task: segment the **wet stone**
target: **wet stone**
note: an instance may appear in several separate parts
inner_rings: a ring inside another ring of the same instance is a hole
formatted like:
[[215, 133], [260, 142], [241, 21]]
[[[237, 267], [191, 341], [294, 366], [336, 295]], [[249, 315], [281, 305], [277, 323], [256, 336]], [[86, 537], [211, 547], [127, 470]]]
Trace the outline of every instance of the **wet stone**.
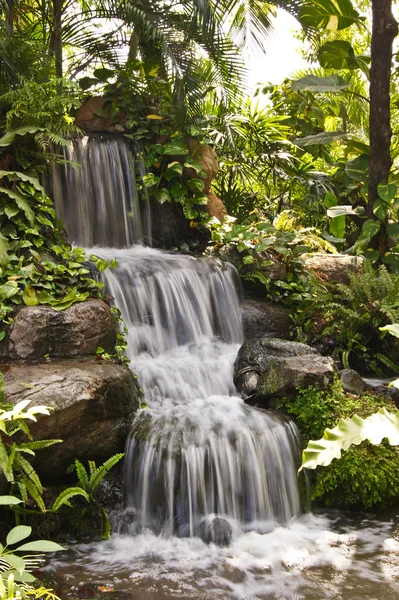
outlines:
[[229, 546], [232, 540], [233, 533], [233, 529], [228, 520], [222, 517], [217, 516], [215, 517], [206, 517], [201, 521], [199, 536], [206, 544], [213, 543], [220, 547], [224, 547]]

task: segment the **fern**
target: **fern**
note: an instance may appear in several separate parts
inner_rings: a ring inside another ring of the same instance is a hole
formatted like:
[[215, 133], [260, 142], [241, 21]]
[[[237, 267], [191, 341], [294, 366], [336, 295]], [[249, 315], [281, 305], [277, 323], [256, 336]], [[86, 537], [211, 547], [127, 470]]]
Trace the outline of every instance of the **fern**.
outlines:
[[114, 466], [123, 458], [124, 454], [120, 453], [115, 455], [106, 461], [99, 467], [94, 470], [91, 475], [90, 482], [90, 486], [91, 492], [92, 494], [95, 490], [103, 480], [107, 474], [112, 468]]
[[81, 496], [85, 498], [89, 502], [90, 500], [89, 495], [80, 487], [71, 487], [62, 491], [56, 499], [53, 504], [52, 509], [53, 512], [57, 511], [64, 505], [71, 507], [69, 500], [76, 496]]

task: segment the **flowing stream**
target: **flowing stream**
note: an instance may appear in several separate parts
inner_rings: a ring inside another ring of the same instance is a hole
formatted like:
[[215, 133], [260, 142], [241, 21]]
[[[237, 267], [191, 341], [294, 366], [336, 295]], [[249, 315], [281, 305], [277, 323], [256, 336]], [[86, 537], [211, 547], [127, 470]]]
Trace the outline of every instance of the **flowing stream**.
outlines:
[[125, 143], [114, 139], [75, 141], [65, 156], [83, 165], [80, 172], [60, 168], [53, 183], [57, 207], [72, 240], [88, 248], [103, 258], [118, 260], [118, 268], [103, 272], [107, 292], [114, 297], [128, 328], [128, 351], [132, 369], [137, 373], [146, 405], [134, 418], [127, 442], [124, 475], [126, 508], [115, 520], [115, 532], [109, 541], [74, 546], [51, 564], [66, 595], [86, 597], [84, 590], [104, 586], [118, 596], [143, 599], [278, 598], [302, 599], [339, 598], [346, 599], [399, 597], [396, 530], [396, 519], [375, 521], [364, 516], [354, 519], [302, 513], [296, 476], [301, 444], [295, 424], [276, 413], [248, 407], [236, 394], [233, 382], [233, 364], [242, 339], [239, 290], [235, 269], [214, 260], [167, 253], [137, 244], [143, 237], [134, 173], [134, 162]]

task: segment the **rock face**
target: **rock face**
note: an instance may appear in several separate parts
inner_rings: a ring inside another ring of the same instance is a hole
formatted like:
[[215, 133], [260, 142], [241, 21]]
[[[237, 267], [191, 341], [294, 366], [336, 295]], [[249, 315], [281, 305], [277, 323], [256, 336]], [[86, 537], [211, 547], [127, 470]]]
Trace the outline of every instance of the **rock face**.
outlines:
[[255, 337], [289, 339], [290, 335], [290, 325], [291, 323], [288, 311], [281, 306], [257, 299], [247, 299], [243, 302], [242, 309], [242, 315], [245, 339], [251, 339]]
[[15, 318], [10, 331], [3, 354], [12, 359], [23, 359], [36, 360], [41, 359], [46, 355], [66, 358], [78, 356], [95, 354], [96, 349], [99, 345], [107, 351], [112, 352], [114, 347], [116, 334], [114, 320], [109, 306], [100, 300], [92, 299], [75, 304], [63, 311], [56, 311], [47, 306], [27, 306], [20, 309]]
[[235, 364], [235, 384], [245, 398], [251, 397], [262, 406], [273, 407], [275, 403], [268, 401], [282, 396], [294, 394], [298, 387], [306, 387], [312, 385], [319, 388], [323, 388], [331, 382], [336, 369], [334, 360], [317, 354], [316, 350], [305, 344], [272, 338], [258, 337], [246, 341], [240, 349]]
[[208, 199], [208, 203], [206, 207], [207, 213], [212, 217], [216, 217], [221, 223], [226, 215], [227, 217], [227, 212], [222, 200], [215, 195], [211, 190], [207, 194]]
[[75, 124], [79, 127], [88, 132], [96, 132], [115, 131], [111, 114], [111, 108], [109, 105], [109, 115], [101, 117], [95, 114], [97, 111], [105, 109], [106, 101], [104, 97], [98, 96], [93, 96], [95, 97], [88, 98], [78, 110], [75, 117]]
[[116, 452], [123, 451], [125, 439], [129, 429], [133, 413], [139, 407], [139, 392], [133, 373], [125, 366], [106, 361], [89, 359], [85, 361], [71, 360], [63, 360], [38, 364], [30, 364], [16, 363], [4, 374], [6, 402], [14, 404], [26, 399], [31, 400], [31, 406], [44, 405], [52, 408], [50, 416], [41, 416], [37, 423], [31, 424], [31, 431], [35, 439], [63, 439], [62, 443], [36, 453], [35, 466], [39, 473], [52, 480], [64, 478], [66, 468], [76, 459], [102, 461]]
[[334, 374], [336, 371], [333, 358], [314, 355], [295, 356], [275, 358], [271, 359], [262, 373], [257, 386], [256, 395], [257, 399], [266, 398], [276, 398], [288, 395], [292, 395], [298, 388], [304, 388], [310, 386], [320, 389], [324, 389], [332, 380]]
[[358, 256], [320, 254], [316, 254], [305, 259], [305, 268], [314, 272], [322, 278], [320, 279], [337, 282], [348, 283], [349, 281], [347, 270], [355, 272], [362, 269], [364, 262], [364, 258]]

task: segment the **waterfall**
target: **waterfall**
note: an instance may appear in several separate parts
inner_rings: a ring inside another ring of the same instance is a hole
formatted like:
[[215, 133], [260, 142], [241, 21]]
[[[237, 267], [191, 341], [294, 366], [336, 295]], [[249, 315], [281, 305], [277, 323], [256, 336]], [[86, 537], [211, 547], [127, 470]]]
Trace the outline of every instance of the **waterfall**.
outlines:
[[125, 466], [126, 499], [129, 512], [134, 518], [130, 531], [138, 534], [144, 527], [162, 534], [199, 535], [209, 514], [225, 517], [239, 527], [270, 527], [270, 522], [286, 523], [301, 511], [296, 476], [299, 439], [295, 426], [277, 414], [248, 407], [236, 396], [233, 382], [233, 365], [242, 337], [239, 290], [235, 268], [211, 259], [189, 257], [137, 246], [127, 250], [98, 249], [102, 258], [116, 258], [119, 264], [115, 270], [103, 272], [106, 287], [121, 310], [128, 329], [129, 357], [144, 390], [147, 407], [135, 417], [127, 444]]
[[55, 169], [53, 175], [53, 194], [57, 214], [67, 231], [70, 242], [83, 246], [97, 246], [121, 248], [128, 247], [147, 238], [149, 233], [142, 219], [135, 176], [135, 161], [127, 143], [123, 139], [107, 136], [87, 136], [72, 140], [62, 150], [66, 162]]
[[248, 407], [237, 395], [233, 383], [233, 364], [243, 337], [241, 321], [238, 277], [234, 268], [215, 260], [168, 253], [134, 244], [141, 239], [140, 211], [134, 177], [133, 161], [124, 142], [101, 139], [97, 141], [84, 139], [66, 149], [67, 160], [83, 165], [77, 174], [68, 166], [56, 174], [54, 185], [58, 215], [63, 219], [71, 240], [87, 247], [93, 245], [102, 246], [87, 250], [107, 259], [117, 259], [118, 267], [102, 274], [106, 289], [120, 309], [128, 330], [128, 357], [143, 389], [145, 405], [134, 418], [127, 443], [124, 476], [128, 522], [121, 518], [120, 529], [135, 534], [146, 530], [169, 535], [206, 537], [210, 519], [232, 530], [253, 528], [261, 531], [272, 523], [286, 523], [301, 511], [296, 475], [300, 444], [298, 432], [294, 424], [276, 413]]

